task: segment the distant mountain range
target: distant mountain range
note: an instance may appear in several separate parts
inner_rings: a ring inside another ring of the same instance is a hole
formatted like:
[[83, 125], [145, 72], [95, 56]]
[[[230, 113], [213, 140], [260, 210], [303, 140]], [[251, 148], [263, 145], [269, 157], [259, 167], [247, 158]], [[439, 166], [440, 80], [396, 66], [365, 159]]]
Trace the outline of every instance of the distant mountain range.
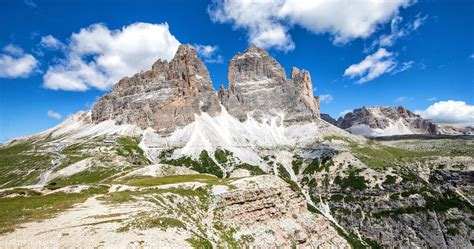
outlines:
[[351, 133], [368, 137], [390, 136], [399, 135], [419, 134], [442, 135], [474, 135], [474, 127], [457, 126], [442, 124], [436, 124], [430, 120], [424, 119], [419, 115], [412, 112], [401, 106], [397, 107], [379, 106], [372, 106], [370, 107], [364, 107], [356, 109], [348, 113], [336, 120], [327, 114], [321, 114], [322, 119], [334, 125]]

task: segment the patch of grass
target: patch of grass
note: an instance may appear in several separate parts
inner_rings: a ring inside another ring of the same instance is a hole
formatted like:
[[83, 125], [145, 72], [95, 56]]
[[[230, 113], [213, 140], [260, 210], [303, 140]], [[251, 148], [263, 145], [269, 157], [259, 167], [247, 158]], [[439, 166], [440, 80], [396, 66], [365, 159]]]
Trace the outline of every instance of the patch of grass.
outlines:
[[36, 196], [38, 196], [42, 194], [40, 193], [30, 189], [20, 188], [15, 188], [13, 189], [0, 192], [0, 198], [7, 196], [16, 194], [23, 197]]
[[459, 230], [456, 228], [448, 228], [447, 230], [447, 234], [451, 236], [457, 236], [455, 235], [460, 234]]
[[168, 188], [164, 189], [151, 189], [132, 191], [123, 191], [108, 193], [98, 199], [105, 202], [112, 204], [117, 204], [131, 202], [135, 200], [135, 198], [140, 198], [146, 195], [159, 195], [167, 193], [174, 194], [187, 197], [198, 197], [202, 202], [207, 203], [208, 193], [205, 189], [201, 188], [194, 189], [176, 188]]
[[330, 199], [332, 200], [330, 201], [338, 202], [342, 201], [344, 197], [343, 195], [337, 194], [333, 194]]
[[245, 169], [249, 171], [252, 176], [257, 175], [262, 175], [266, 174], [259, 166], [247, 164], [248, 163], [244, 163], [242, 164], [236, 165], [234, 169]]
[[71, 185], [84, 184], [104, 183], [108, 182], [107, 179], [115, 174], [120, 172], [119, 170], [112, 167], [108, 168], [102, 167], [95, 167], [75, 174], [71, 176], [58, 178], [51, 180], [46, 186], [46, 188], [51, 189], [56, 189]]
[[316, 158], [311, 161], [304, 170], [303, 173], [305, 175], [311, 175], [315, 173], [316, 172], [322, 172], [324, 169], [324, 171], [329, 172], [330, 167], [334, 165], [334, 164], [331, 158], [327, 156], [323, 156], [322, 158]]
[[[413, 192], [418, 192], [423, 195], [426, 202], [424, 206], [412, 206], [402, 207], [398, 209], [390, 210], [385, 210], [374, 213], [371, 215], [376, 218], [387, 217], [395, 217], [402, 214], [410, 214], [422, 212], [433, 211], [438, 213], [445, 212], [452, 208], [456, 208], [462, 210], [472, 213], [474, 212], [474, 208], [468, 203], [464, 200], [459, 197], [455, 192], [449, 190], [442, 194], [439, 193], [432, 197], [432, 192], [427, 189], [421, 189], [417, 191], [411, 190]], [[430, 191], [430, 196], [426, 193]], [[406, 197], [408, 194], [405, 194]]]
[[302, 159], [298, 157], [294, 157], [296, 158], [292, 161], [292, 168], [296, 176], [297, 175], [298, 175], [303, 163]]
[[180, 158], [176, 159], [165, 159], [160, 162], [176, 166], [184, 166], [196, 171], [200, 173], [207, 173], [215, 175], [220, 178], [222, 178], [224, 174], [220, 168], [209, 156], [207, 151], [203, 150], [201, 153], [198, 161], [193, 160], [191, 157], [184, 156]]
[[342, 191], [347, 190], [345, 189], [349, 188], [353, 190], [359, 190], [361, 191], [367, 189], [367, 182], [363, 176], [357, 175], [353, 172], [350, 172], [348, 176], [343, 178], [339, 176], [336, 176], [334, 183], [339, 185]]
[[129, 155], [131, 155], [135, 153], [139, 153], [142, 156], [144, 156], [144, 151], [138, 146], [139, 142], [138, 139], [131, 137], [120, 137], [117, 139], [117, 143], [122, 146], [123, 151], [127, 153]]
[[16, 227], [22, 223], [37, 220], [41, 220], [53, 217], [56, 214], [70, 208], [77, 203], [81, 203], [91, 196], [98, 193], [103, 193], [105, 189], [99, 188], [92, 188], [92, 189], [84, 191], [80, 193], [68, 194], [59, 192], [47, 195], [33, 195], [26, 197], [21, 196], [9, 198], [0, 198], [0, 234], [13, 231]]
[[291, 176], [290, 175], [284, 166], [280, 164], [278, 164], [278, 176], [284, 180], [286, 181], [291, 180]]
[[4, 188], [25, 185], [36, 184], [39, 180], [38, 178], [41, 173], [51, 165], [51, 161], [53, 158], [52, 154], [44, 151], [37, 151], [40, 144], [36, 144], [32, 141], [23, 141], [19, 142], [13, 142], [12, 144], [0, 146], [0, 185]]
[[181, 221], [175, 218], [167, 217], [153, 217], [147, 213], [140, 213], [136, 219], [130, 222], [126, 225], [122, 227], [117, 231], [122, 232], [129, 231], [131, 227], [136, 228], [144, 230], [151, 228], [158, 227], [164, 230], [171, 228], [179, 228], [184, 229], [186, 228], [185, 224]]
[[117, 140], [118, 148], [116, 149], [117, 153], [117, 155], [125, 157], [131, 158], [133, 164], [141, 165], [148, 164], [149, 160], [145, 157], [144, 151], [138, 146], [139, 142], [138, 138], [132, 137], [118, 137]]
[[160, 159], [165, 159], [171, 157], [174, 151], [174, 148], [170, 148], [172, 149], [166, 149], [160, 152], [159, 156], [157, 157]]
[[320, 167], [320, 163], [319, 159], [313, 159], [307, 166], [304, 170], [303, 173], [305, 175], [311, 175], [315, 173], [317, 171], [319, 171]]
[[145, 176], [141, 177], [135, 177], [125, 180], [121, 183], [133, 186], [148, 187], [168, 184], [172, 184], [188, 182], [202, 182], [211, 185], [226, 185], [233, 180], [229, 178], [225, 179], [218, 178], [214, 176], [202, 174], [196, 174], [192, 175], [176, 175], [161, 177], [149, 177]]
[[348, 232], [347, 233], [345, 232], [339, 227], [333, 224], [333, 226], [341, 237], [345, 238], [348, 243], [352, 248], [357, 249], [367, 249], [367, 246], [360, 241], [356, 235], [352, 233]]
[[214, 153], [214, 156], [218, 163], [222, 164], [226, 164], [229, 161], [228, 156], [231, 156], [231, 152], [227, 150], [216, 149]]
[[390, 175], [386, 175], [386, 178], [383, 183], [382, 181], [383, 186], [384, 185], [389, 185], [394, 184], [396, 183], [396, 179], [398, 179], [394, 176]]
[[208, 239], [198, 236], [200, 237], [189, 238], [185, 240], [194, 248], [205, 249], [211, 249], [213, 248], [211, 243]]
[[364, 145], [352, 144], [351, 149], [355, 156], [365, 164], [375, 169], [382, 170], [391, 167], [396, 166], [400, 162], [404, 161], [404, 162], [412, 160], [423, 157], [440, 155], [439, 153], [432, 151], [415, 151], [382, 145]]

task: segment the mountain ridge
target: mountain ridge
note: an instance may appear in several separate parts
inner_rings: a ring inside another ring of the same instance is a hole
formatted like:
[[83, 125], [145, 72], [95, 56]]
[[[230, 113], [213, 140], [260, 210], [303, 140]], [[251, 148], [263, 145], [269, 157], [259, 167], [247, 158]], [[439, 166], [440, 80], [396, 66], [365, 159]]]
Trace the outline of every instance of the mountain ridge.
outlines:
[[354, 134], [368, 137], [391, 136], [416, 134], [421, 135], [470, 135], [474, 134], [471, 127], [465, 126], [460, 126], [441, 124], [436, 123], [431, 120], [422, 118], [421, 116], [409, 110], [402, 106], [395, 107], [387, 106], [366, 106], [355, 109], [336, 120], [327, 114], [321, 114], [321, 117], [326, 121], [340, 128], [348, 131]]

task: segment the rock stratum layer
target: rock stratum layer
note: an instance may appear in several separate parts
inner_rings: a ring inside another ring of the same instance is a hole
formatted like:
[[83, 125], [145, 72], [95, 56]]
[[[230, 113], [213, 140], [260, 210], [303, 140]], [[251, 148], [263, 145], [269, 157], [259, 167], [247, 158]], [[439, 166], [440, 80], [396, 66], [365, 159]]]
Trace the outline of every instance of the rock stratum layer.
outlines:
[[214, 116], [221, 111], [221, 104], [227, 109], [231, 115], [242, 121], [246, 120], [248, 115], [252, 115], [256, 118], [279, 115], [285, 123], [306, 122], [319, 118], [319, 103], [318, 98], [313, 96], [311, 80], [308, 72], [293, 67], [290, 80], [286, 78], [285, 71], [278, 62], [262, 49], [251, 46], [242, 54], [237, 55], [229, 62], [229, 89], [220, 88], [219, 95], [214, 91], [209, 73], [205, 65], [196, 55], [194, 48], [188, 45], [181, 45], [173, 58], [170, 62], [158, 60], [149, 71], [139, 73], [129, 78], [124, 78], [117, 83], [109, 93], [104, 96], [97, 102], [92, 110], [91, 118], [93, 122], [98, 123], [108, 120], [113, 120], [118, 124], [134, 124], [143, 129], [150, 127], [162, 134], [169, 134], [178, 128], [191, 123], [195, 120], [195, 114], [199, 115], [204, 112]]
[[304, 198], [295, 191], [291, 189], [290, 185], [277, 177], [269, 175], [265, 175], [257, 177], [242, 179], [233, 183], [236, 189], [216, 195], [214, 202], [215, 208], [222, 211], [223, 221], [226, 225], [230, 226], [241, 227], [241, 234], [250, 234], [261, 239], [254, 242], [252, 246], [261, 248], [270, 247], [289, 247], [293, 245], [315, 248], [350, 248], [347, 243], [337, 232], [331, 224], [329, 220], [318, 214], [313, 214], [307, 210]]

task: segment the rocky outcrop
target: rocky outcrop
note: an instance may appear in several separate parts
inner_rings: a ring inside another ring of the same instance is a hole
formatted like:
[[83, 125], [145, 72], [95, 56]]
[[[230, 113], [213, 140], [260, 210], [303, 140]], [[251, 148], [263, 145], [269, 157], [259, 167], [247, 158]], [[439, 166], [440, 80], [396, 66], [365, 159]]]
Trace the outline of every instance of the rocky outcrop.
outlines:
[[233, 57], [229, 64], [228, 80], [229, 86], [228, 90], [221, 87], [219, 93], [219, 97], [223, 105], [231, 115], [242, 121], [247, 119], [248, 113], [258, 120], [265, 117], [272, 117], [280, 115], [283, 120], [286, 124], [309, 121], [319, 118], [319, 100], [313, 96], [311, 80], [309, 72], [300, 70], [294, 67], [291, 72], [291, 78], [287, 79], [285, 71], [283, 67], [263, 49], [253, 46], [249, 46], [243, 53], [239, 53]]
[[474, 127], [468, 126], [453, 125], [443, 124], [436, 124], [437, 130], [437, 134], [446, 135], [474, 135]]
[[270, 175], [265, 175], [238, 180], [232, 183], [233, 189], [216, 195], [213, 201], [213, 207], [221, 212], [225, 225], [240, 228], [239, 232], [240, 236], [251, 236], [259, 239], [253, 240], [252, 247], [265, 248], [299, 246], [315, 248], [349, 248], [347, 242], [340, 236], [328, 220], [321, 215], [311, 213], [307, 210], [304, 198], [296, 192], [291, 189], [290, 185], [276, 176]]
[[329, 114], [321, 113], [321, 119], [333, 125], [337, 126], [337, 120], [330, 116]]
[[170, 62], [159, 60], [154, 63], [151, 70], [139, 73], [129, 78], [124, 78], [117, 83], [109, 93], [99, 99], [92, 110], [92, 120], [97, 123], [106, 120], [113, 119], [119, 124], [134, 124], [142, 128], [150, 127], [163, 134], [171, 133], [175, 128], [189, 124], [194, 121], [194, 115], [205, 111], [212, 116], [220, 112], [220, 105], [216, 94], [213, 88], [209, 73], [205, 65], [196, 55], [194, 48], [189, 45], [180, 45], [174, 57]]
[[383, 106], [375, 106], [371, 107], [365, 107], [353, 110], [353, 111], [338, 119], [337, 123], [340, 128], [348, 130], [352, 133], [370, 137], [379, 136], [384, 136], [410, 134], [437, 134], [436, 125], [429, 120], [423, 119], [418, 115], [408, 110], [401, 106], [396, 108]]

